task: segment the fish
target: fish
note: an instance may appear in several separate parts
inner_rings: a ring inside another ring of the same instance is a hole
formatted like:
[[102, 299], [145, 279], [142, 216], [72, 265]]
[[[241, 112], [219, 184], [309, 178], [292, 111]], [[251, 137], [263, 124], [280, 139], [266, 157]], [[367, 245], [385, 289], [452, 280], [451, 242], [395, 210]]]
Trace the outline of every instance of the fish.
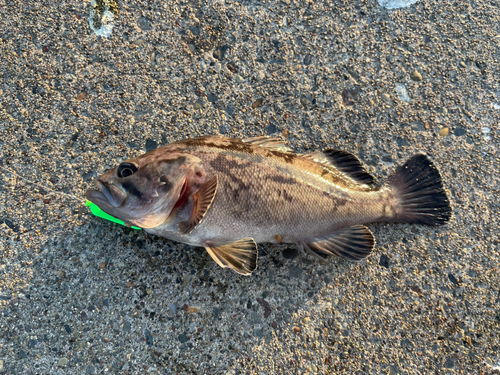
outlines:
[[375, 245], [375, 237], [365, 224], [380, 222], [397, 222], [435, 226], [448, 223], [453, 213], [439, 171], [426, 154], [419, 152], [400, 167], [383, 183], [379, 184], [375, 178], [367, 172], [357, 157], [346, 151], [331, 149], [300, 154], [294, 152], [279, 138], [262, 136], [242, 139], [211, 135], [177, 141], [123, 162], [99, 176], [95, 181], [96, 188], [86, 191], [86, 198], [107, 213], [123, 221], [129, 226], [137, 226], [149, 233], [193, 246], [204, 247], [210, 256], [219, 266], [230, 269], [242, 275], [250, 275], [257, 267], [259, 243], [291, 243], [324, 262], [334, 255], [349, 261], [359, 262], [371, 254]]

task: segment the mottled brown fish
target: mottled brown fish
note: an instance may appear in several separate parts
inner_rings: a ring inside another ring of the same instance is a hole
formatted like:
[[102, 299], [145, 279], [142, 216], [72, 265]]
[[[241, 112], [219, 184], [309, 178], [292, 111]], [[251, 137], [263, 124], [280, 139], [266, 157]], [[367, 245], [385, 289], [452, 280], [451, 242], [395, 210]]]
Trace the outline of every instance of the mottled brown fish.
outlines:
[[438, 171], [425, 154], [417, 154], [410, 159], [383, 184], [377, 187], [374, 178], [366, 172], [356, 157], [344, 151], [328, 150], [306, 154], [295, 154], [278, 138], [259, 137], [241, 140], [217, 136], [206, 136], [176, 142], [149, 152], [137, 158], [126, 161], [102, 175], [95, 182], [99, 190], [90, 190], [85, 194], [89, 200], [111, 215], [154, 234], [195, 246], [203, 246], [220, 267], [228, 267], [243, 275], [249, 275], [257, 266], [257, 243], [293, 243], [324, 261], [333, 254], [351, 261], [358, 261], [371, 254], [375, 241], [373, 235], [363, 224], [374, 222], [398, 222], [443, 225], [451, 218], [451, 208]]

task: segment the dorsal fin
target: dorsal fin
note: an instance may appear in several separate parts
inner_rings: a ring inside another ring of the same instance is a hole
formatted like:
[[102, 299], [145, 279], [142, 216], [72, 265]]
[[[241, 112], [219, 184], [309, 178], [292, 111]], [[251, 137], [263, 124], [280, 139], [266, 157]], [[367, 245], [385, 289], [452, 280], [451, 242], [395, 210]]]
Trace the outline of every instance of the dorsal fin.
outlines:
[[292, 151], [285, 143], [284, 141], [279, 138], [275, 137], [263, 136], [259, 136], [255, 137], [245, 138], [241, 140], [244, 142], [253, 145], [264, 147], [273, 151], [289, 152]]
[[373, 185], [376, 183], [376, 179], [367, 172], [357, 157], [350, 153], [342, 150], [327, 149], [322, 152], [317, 152], [301, 155], [304, 157], [325, 165], [333, 166], [337, 170], [348, 176], [360, 184]]

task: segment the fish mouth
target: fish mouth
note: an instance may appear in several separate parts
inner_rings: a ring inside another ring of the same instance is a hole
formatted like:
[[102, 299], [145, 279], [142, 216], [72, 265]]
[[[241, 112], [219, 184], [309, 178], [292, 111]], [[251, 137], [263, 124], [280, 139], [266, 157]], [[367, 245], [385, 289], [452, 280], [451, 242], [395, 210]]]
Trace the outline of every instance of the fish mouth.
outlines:
[[86, 193], [86, 198], [94, 203], [99, 206], [98, 202], [99, 203], [103, 203], [111, 206], [117, 208], [121, 206], [126, 199], [127, 195], [123, 190], [114, 185], [103, 182], [97, 179], [94, 182], [98, 190], [88, 190]]

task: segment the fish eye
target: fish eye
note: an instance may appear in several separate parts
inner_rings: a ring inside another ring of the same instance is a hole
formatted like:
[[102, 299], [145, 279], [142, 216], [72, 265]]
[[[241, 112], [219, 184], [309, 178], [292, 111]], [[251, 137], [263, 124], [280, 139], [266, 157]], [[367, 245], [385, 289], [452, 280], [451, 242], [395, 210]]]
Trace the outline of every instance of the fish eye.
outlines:
[[119, 165], [117, 172], [118, 177], [123, 178], [127, 177], [135, 173], [138, 169], [136, 165], [132, 163], [123, 163]]

